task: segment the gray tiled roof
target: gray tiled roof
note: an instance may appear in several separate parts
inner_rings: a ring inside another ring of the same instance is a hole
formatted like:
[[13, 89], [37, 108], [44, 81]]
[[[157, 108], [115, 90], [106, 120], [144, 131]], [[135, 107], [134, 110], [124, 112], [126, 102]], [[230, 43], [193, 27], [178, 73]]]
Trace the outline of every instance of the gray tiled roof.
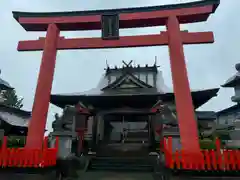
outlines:
[[[99, 83], [96, 88], [91, 89], [88, 91], [74, 93], [70, 93], [58, 94], [59, 95], [75, 96], [82, 95], [99, 95], [103, 93], [102, 89], [108, 85], [108, 80], [104, 73], [102, 76], [101, 81], [100, 79]], [[166, 93], [171, 93], [174, 91], [170, 89], [165, 85], [161, 70], [160, 72], [159, 70], [157, 76], [156, 81], [157, 85], [156, 83], [157, 92], [159, 92], [163, 94]]]
[[30, 117], [23, 117], [19, 116], [16, 114], [8, 112], [0, 112], [0, 119], [4, 121], [13, 126], [28, 127], [28, 122], [29, 124]]
[[237, 69], [237, 73], [226, 81], [225, 84], [222, 85], [222, 87], [237, 87], [235, 86], [240, 85], [240, 63], [237, 63], [235, 66], [236, 71]]
[[0, 78], [0, 89], [12, 89], [12, 88], [9, 83]]
[[28, 127], [28, 124], [31, 117], [31, 112], [26, 111], [19, 109], [11, 107], [10, 107], [0, 104], [0, 120], [2, 120], [9, 124], [13, 126]]
[[196, 115], [199, 121], [200, 120], [209, 120], [207, 121], [211, 120], [215, 120], [217, 118], [217, 114], [213, 111], [196, 111]]
[[[156, 77], [148, 76], [148, 82], [145, 77], [146, 84], [147, 83], [150, 85], [154, 84], [154, 87], [150, 88], [134, 88], [126, 89], [118, 88], [108, 89], [104, 91], [103, 88], [109, 84], [109, 77], [104, 73], [98, 84], [95, 88], [82, 92], [54, 94], [51, 95], [50, 102], [55, 105], [62, 108], [68, 104], [72, 105], [77, 104], [80, 100], [84, 103], [92, 105], [98, 107], [111, 107], [115, 104], [121, 103], [125, 100], [122, 98], [131, 98], [132, 104], [137, 98], [141, 96], [142, 101], [146, 101], [145, 105], [141, 103], [138, 105], [142, 104], [142, 106], [147, 106], [147, 103], [152, 104], [156, 104], [157, 98], [161, 97], [165, 101], [174, 100], [174, 94], [173, 90], [167, 87], [164, 81], [163, 76], [161, 71], [157, 71]], [[195, 108], [197, 108], [205, 103], [213, 97], [217, 95], [219, 88], [209, 89], [193, 90], [191, 91]], [[138, 76], [139, 79], [142, 80], [141, 74], [137, 75], [138, 74], [133, 74], [134, 76]], [[104, 103], [100, 102], [104, 99], [106, 102]], [[119, 71], [120, 75], [124, 72], [123, 71]], [[112, 97], [116, 98], [114, 101]], [[114, 75], [116, 77], [115, 80], [118, 78]]]
[[226, 81], [225, 84], [222, 85], [222, 87], [233, 87], [237, 85], [238, 84], [240, 84], [240, 72], [237, 72], [237, 73]]

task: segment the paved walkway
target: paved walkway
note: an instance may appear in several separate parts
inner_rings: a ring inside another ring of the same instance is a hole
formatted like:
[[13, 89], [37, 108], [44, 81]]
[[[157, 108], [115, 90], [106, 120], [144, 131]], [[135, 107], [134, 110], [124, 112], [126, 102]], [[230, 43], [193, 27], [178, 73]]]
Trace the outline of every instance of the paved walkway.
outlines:
[[153, 173], [134, 173], [116, 172], [87, 172], [83, 174], [82, 174], [80, 178], [78, 179], [85, 180], [154, 180], [152, 174]]

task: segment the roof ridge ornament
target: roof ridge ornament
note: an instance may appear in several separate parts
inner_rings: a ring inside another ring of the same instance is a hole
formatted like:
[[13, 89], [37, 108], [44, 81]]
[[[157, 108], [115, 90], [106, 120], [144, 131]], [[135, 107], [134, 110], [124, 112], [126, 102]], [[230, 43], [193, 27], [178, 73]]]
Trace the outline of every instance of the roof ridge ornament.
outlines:
[[154, 66], [157, 66], [157, 56], [155, 56]]
[[125, 66], [126, 68], [127, 66], [127, 68], [132, 66], [132, 64], [133, 60], [132, 60], [128, 63], [126, 63], [123, 59], [122, 62]]
[[110, 69], [110, 67], [107, 60], [106, 58], [106, 68], [103, 69], [106, 70], [107, 73]]

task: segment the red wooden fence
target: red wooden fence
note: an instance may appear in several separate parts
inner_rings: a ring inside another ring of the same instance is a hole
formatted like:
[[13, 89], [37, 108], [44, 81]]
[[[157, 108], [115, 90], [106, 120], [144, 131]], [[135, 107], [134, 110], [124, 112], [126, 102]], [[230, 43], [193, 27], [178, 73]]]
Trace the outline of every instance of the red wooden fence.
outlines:
[[233, 150], [221, 149], [220, 146], [220, 140], [216, 138], [216, 149], [214, 150], [202, 150], [198, 154], [194, 154], [188, 153], [182, 150], [178, 150], [174, 151], [172, 149], [172, 139], [173, 138], [169, 137], [164, 139], [164, 148], [163, 148], [165, 155], [166, 162], [166, 166], [172, 169], [174, 169], [205, 170], [210, 171], [215, 170], [222, 171], [220, 170], [227, 171], [239, 171], [240, 169], [240, 150]]
[[3, 137], [2, 145], [0, 149], [0, 166], [4, 168], [5, 167], [32, 167], [36, 168], [43, 167], [47, 167], [56, 165], [57, 154], [58, 150], [58, 137], [56, 140], [55, 147], [53, 148], [48, 148], [48, 140], [47, 136], [44, 140], [42, 149], [38, 149], [20, 148], [7, 148], [7, 137]]

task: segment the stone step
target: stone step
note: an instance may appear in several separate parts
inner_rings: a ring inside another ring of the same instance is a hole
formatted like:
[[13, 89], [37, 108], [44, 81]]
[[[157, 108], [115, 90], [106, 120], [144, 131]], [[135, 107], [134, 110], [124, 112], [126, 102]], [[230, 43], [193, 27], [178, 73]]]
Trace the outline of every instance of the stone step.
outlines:
[[102, 171], [121, 171], [128, 172], [132, 171], [145, 172], [152, 172], [153, 170], [153, 165], [149, 159], [145, 158], [130, 158], [112, 157], [95, 157], [90, 161], [89, 170]]

